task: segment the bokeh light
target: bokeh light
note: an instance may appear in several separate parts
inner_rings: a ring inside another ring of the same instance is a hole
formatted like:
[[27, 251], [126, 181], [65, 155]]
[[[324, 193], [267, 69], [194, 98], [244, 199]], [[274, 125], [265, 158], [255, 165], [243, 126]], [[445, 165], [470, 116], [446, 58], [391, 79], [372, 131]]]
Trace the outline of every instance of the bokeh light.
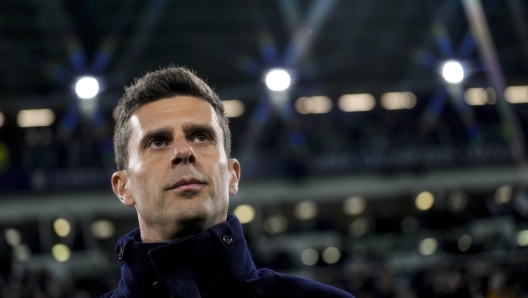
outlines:
[[242, 102], [238, 100], [224, 100], [222, 101], [226, 116], [226, 117], [231, 118], [239, 117], [243, 115], [245, 110], [245, 106], [244, 106], [243, 102]]
[[65, 237], [69, 235], [71, 228], [70, 224], [67, 220], [63, 218], [58, 218], [60, 219], [55, 220], [53, 224], [53, 227], [56, 234], [61, 237]]
[[508, 204], [511, 200], [513, 191], [513, 187], [510, 185], [503, 185], [496, 190], [494, 197], [495, 202], [499, 205]]
[[294, 213], [297, 218], [301, 220], [308, 220], [312, 219], [316, 216], [318, 212], [318, 208], [315, 202], [307, 200], [306, 201], [298, 202], [294, 208]]
[[425, 191], [418, 194], [415, 200], [415, 204], [418, 209], [422, 211], [425, 211], [429, 209], [433, 206], [434, 202], [434, 197], [432, 193], [428, 191]]
[[17, 229], [12, 228], [9, 228], [5, 229], [4, 235], [7, 243], [12, 247], [16, 247], [20, 245], [22, 239], [22, 235], [21, 234]]
[[422, 240], [421, 240], [418, 246], [418, 250], [420, 254], [425, 255], [431, 255], [437, 250], [438, 244], [437, 240], [433, 238], [427, 238]]
[[487, 96], [485, 90], [482, 88], [470, 88], [466, 90], [464, 94], [464, 98], [467, 104], [474, 106], [485, 105], [487, 102]]
[[69, 247], [63, 244], [55, 244], [52, 248], [52, 254], [55, 259], [60, 262], [64, 262], [70, 259], [71, 253]]
[[113, 236], [115, 232], [115, 225], [109, 220], [104, 219], [101, 219], [94, 221], [91, 226], [91, 232], [94, 237], [100, 239], [107, 239]]
[[416, 96], [411, 92], [389, 92], [382, 95], [380, 102], [381, 106], [386, 109], [389, 110], [412, 109], [416, 104]]
[[311, 97], [302, 97], [298, 98], [295, 102], [295, 108], [298, 113], [303, 114], [320, 114], [327, 113], [333, 108], [333, 104], [330, 98], [326, 96], [313, 96]]
[[345, 112], [353, 112], [370, 111], [375, 107], [376, 103], [375, 98], [371, 94], [365, 93], [363, 94], [346, 94], [341, 96], [338, 101], [338, 105], [341, 110]]
[[528, 246], [528, 230], [525, 230], [518, 232], [516, 236], [516, 241], [517, 245], [521, 247]]
[[322, 256], [322, 258], [324, 262], [328, 264], [332, 264], [336, 263], [340, 260], [341, 256], [341, 253], [339, 249], [335, 247], [328, 247], [323, 251]]
[[504, 95], [507, 101], [513, 104], [522, 103], [528, 103], [528, 86], [510, 86], [505, 89]]
[[55, 116], [54, 112], [50, 109], [36, 109], [32, 110], [21, 110], [17, 115], [17, 122], [18, 126], [23, 128], [28, 127], [35, 127], [48, 126], [52, 124], [55, 120]]
[[349, 229], [349, 234], [353, 237], [357, 238], [362, 236], [371, 230], [373, 230], [373, 226], [375, 222], [374, 220], [375, 219], [362, 217], [355, 220], [350, 224]]
[[459, 238], [458, 245], [458, 247], [461, 252], [465, 252], [471, 247], [472, 243], [472, 237], [469, 235], [463, 235], [463, 236]]
[[366, 207], [366, 202], [364, 198], [360, 196], [353, 196], [346, 199], [343, 204], [343, 210], [345, 214], [352, 216], [358, 215], [364, 212], [364, 211]]
[[276, 216], [271, 216], [266, 219], [264, 223], [264, 228], [266, 232], [273, 235], [274, 234], [278, 234], [284, 232], [288, 227], [288, 222], [287, 218], [283, 215], [274, 215]]
[[238, 218], [242, 224], [246, 224], [250, 222], [254, 219], [255, 215], [255, 211], [253, 207], [249, 205], [245, 204], [244, 204], [237, 206], [234, 210], [234, 215], [238, 217]]
[[301, 253], [301, 259], [302, 263], [308, 266], [312, 266], [312, 265], [316, 264], [319, 259], [319, 253], [314, 249], [310, 248], [305, 250]]

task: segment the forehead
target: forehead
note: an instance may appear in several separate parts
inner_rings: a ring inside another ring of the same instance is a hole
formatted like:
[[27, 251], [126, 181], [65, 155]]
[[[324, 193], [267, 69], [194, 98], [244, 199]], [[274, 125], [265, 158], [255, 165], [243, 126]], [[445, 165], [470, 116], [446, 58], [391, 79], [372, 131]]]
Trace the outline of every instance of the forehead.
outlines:
[[130, 119], [130, 123], [133, 135], [139, 128], [139, 131], [154, 129], [158, 127], [163, 127], [168, 125], [188, 123], [199, 124], [207, 124], [211, 125], [216, 129], [221, 129], [219, 125], [219, 118], [210, 104], [205, 100], [197, 97], [189, 96], [173, 96], [175, 97], [165, 98], [145, 104], [136, 110]]

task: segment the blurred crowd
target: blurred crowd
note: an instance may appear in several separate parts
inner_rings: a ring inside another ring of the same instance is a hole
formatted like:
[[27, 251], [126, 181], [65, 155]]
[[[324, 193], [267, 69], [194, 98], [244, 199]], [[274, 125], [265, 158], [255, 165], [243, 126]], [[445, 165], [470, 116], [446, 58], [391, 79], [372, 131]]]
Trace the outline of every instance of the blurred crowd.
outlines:
[[419, 297], [442, 298], [468, 297], [477, 298], [503, 298], [528, 297], [528, 285], [526, 281], [528, 270], [527, 264], [502, 266], [493, 266], [484, 259], [470, 264], [469, 268], [461, 269], [455, 269], [447, 264], [410, 274], [395, 274], [390, 268], [385, 265], [380, 266], [373, 275], [369, 275], [366, 270], [361, 268], [356, 270], [345, 281], [344, 285], [348, 286], [348, 290], [358, 298], [372, 298], [376, 297], [385, 298], [393, 297], [398, 298], [412, 298]]
[[114, 288], [116, 284], [116, 279], [108, 276], [80, 280], [76, 280], [73, 285], [68, 285], [62, 282], [51, 272], [42, 269], [37, 271], [23, 270], [16, 272], [6, 279], [1, 277], [0, 282], [0, 297], [5, 298], [85, 298], [98, 297]]
[[[528, 284], [525, 279], [528, 274], [528, 264], [505, 265], [497, 266], [486, 260], [477, 260], [462, 269], [455, 269], [459, 264], [445, 264], [417, 272], [409, 273], [397, 273], [386, 264], [372, 265], [358, 265], [348, 274], [342, 272], [340, 267], [329, 267], [318, 270], [314, 278], [319, 281], [342, 289], [350, 292], [358, 298], [413, 298], [417, 297], [440, 298], [468, 297], [477, 298], [528, 298]], [[4, 273], [0, 279], [0, 297], [7, 298], [64, 298], [68, 297], [81, 298], [98, 297], [116, 286], [118, 280], [117, 276], [106, 275], [90, 279], [76, 280], [71, 286], [60, 282], [52, 273], [45, 270], [32, 271], [15, 269], [8, 276]]]

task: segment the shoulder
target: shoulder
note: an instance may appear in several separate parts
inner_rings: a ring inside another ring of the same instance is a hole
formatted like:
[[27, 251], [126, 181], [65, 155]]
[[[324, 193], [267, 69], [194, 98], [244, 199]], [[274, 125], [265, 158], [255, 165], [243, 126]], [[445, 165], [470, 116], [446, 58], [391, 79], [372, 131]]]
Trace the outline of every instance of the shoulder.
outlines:
[[315, 281], [308, 279], [295, 276], [278, 273], [268, 269], [259, 269], [252, 282], [257, 290], [264, 297], [308, 297], [306, 298], [315, 297], [342, 298], [353, 298], [352, 295], [344, 291]]

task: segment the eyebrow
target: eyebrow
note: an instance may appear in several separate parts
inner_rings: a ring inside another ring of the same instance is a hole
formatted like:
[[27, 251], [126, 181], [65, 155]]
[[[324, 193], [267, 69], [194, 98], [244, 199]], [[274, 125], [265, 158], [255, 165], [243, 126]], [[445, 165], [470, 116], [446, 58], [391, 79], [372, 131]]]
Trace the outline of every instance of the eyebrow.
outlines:
[[201, 131], [205, 132], [215, 139], [217, 138], [216, 133], [213, 127], [209, 124], [202, 124], [190, 123], [186, 123], [182, 125], [185, 132], [197, 132]]
[[165, 137], [172, 134], [173, 130], [172, 128], [167, 126], [168, 127], [164, 127], [158, 128], [154, 130], [146, 132], [142, 137], [140, 141], [141, 147], [145, 147], [147, 143], [147, 142], [153, 138], [160, 137]]
[[[161, 127], [145, 133], [141, 138], [140, 143], [141, 147], [145, 147], [149, 140], [158, 137], [166, 137], [171, 136], [173, 132], [173, 128], [169, 126]], [[183, 130], [186, 134], [190, 132], [192, 133], [197, 132], [204, 132], [208, 134], [215, 140], [218, 138], [214, 129], [211, 125], [207, 124], [185, 123], [182, 126]]]

